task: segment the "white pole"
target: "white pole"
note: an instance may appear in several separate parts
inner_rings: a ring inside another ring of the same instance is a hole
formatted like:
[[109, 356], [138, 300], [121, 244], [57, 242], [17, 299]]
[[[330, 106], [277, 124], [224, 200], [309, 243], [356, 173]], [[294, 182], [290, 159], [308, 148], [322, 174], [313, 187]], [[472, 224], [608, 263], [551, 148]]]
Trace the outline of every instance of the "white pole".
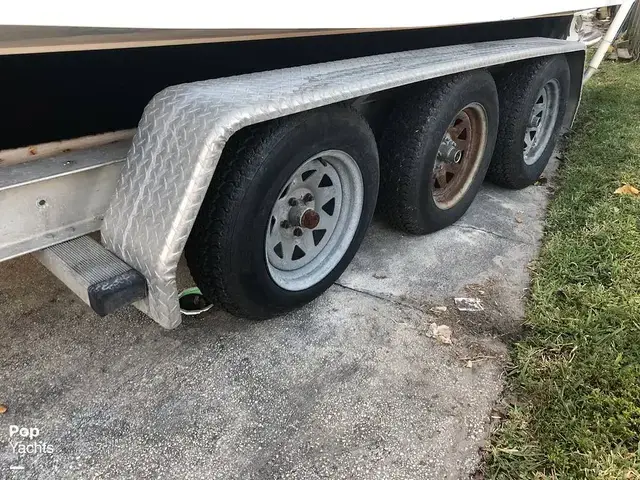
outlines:
[[609, 48], [617, 36], [618, 32], [632, 7], [635, 0], [628, 0], [622, 3], [603, 39], [596, 52], [591, 60], [583, 78], [583, 83], [589, 79], [598, 68]]

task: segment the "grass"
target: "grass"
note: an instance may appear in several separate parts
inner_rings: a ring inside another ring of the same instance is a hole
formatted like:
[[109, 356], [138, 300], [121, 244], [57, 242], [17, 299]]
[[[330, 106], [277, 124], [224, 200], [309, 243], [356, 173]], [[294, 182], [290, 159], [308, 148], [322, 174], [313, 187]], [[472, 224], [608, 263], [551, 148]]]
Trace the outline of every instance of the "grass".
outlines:
[[510, 479], [640, 479], [640, 198], [613, 194], [615, 189], [627, 182], [640, 188], [640, 64], [618, 64], [606, 63], [586, 85], [581, 108], [560, 169], [557, 194], [550, 205], [541, 255], [533, 268], [532, 293], [527, 305], [525, 338], [513, 346], [514, 367], [509, 373], [510, 386], [517, 400], [511, 405], [507, 418], [494, 434], [488, 456], [486, 478]]

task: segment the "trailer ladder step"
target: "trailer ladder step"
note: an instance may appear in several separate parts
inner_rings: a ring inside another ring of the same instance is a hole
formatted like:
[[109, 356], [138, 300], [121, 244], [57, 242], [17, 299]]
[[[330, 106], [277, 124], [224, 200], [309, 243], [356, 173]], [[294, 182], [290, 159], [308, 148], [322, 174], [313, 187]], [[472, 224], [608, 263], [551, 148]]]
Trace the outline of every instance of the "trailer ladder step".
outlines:
[[64, 283], [97, 313], [102, 316], [109, 314], [121, 307], [142, 299], [146, 297], [146, 281], [141, 274], [89, 236], [84, 236], [55, 245], [35, 253], [39, 261]]

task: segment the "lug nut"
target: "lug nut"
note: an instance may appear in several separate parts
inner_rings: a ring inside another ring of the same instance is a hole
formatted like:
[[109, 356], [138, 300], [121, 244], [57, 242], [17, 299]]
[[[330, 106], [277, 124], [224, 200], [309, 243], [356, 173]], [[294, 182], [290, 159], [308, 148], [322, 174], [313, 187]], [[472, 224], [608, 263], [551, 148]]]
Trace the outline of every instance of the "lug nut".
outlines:
[[303, 200], [306, 203], [313, 201], [314, 198], [312, 194], [310, 193], [308, 193], [304, 195]]
[[299, 237], [303, 235], [303, 232], [301, 228], [297, 227], [296, 227], [293, 232], [294, 236]]
[[288, 202], [290, 206], [297, 206], [298, 204], [298, 203], [297, 199], [293, 198], [290, 198]]
[[290, 227], [290, 224], [288, 220], [282, 220], [280, 224], [281, 227], [286, 229]]

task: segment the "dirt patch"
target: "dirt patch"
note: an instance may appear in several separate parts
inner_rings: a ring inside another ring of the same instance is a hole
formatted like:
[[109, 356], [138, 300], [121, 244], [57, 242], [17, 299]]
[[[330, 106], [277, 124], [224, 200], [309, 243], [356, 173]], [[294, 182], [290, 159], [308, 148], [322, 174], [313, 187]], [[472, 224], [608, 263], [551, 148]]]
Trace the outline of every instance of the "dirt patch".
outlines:
[[[463, 293], [458, 297], [478, 298], [484, 310], [479, 311], [460, 311], [452, 298], [443, 304], [426, 306], [428, 311], [436, 317], [439, 323], [443, 323], [455, 327], [461, 328], [468, 334], [473, 336], [482, 335], [488, 335], [499, 338], [505, 342], [511, 342], [520, 338], [523, 328], [521, 315], [516, 314], [511, 307], [503, 300], [505, 295], [510, 295], [509, 291], [505, 292], [499, 280], [492, 278], [480, 284], [470, 284], [465, 287]], [[521, 303], [522, 298], [516, 300]], [[446, 307], [445, 311], [442, 307]]]

